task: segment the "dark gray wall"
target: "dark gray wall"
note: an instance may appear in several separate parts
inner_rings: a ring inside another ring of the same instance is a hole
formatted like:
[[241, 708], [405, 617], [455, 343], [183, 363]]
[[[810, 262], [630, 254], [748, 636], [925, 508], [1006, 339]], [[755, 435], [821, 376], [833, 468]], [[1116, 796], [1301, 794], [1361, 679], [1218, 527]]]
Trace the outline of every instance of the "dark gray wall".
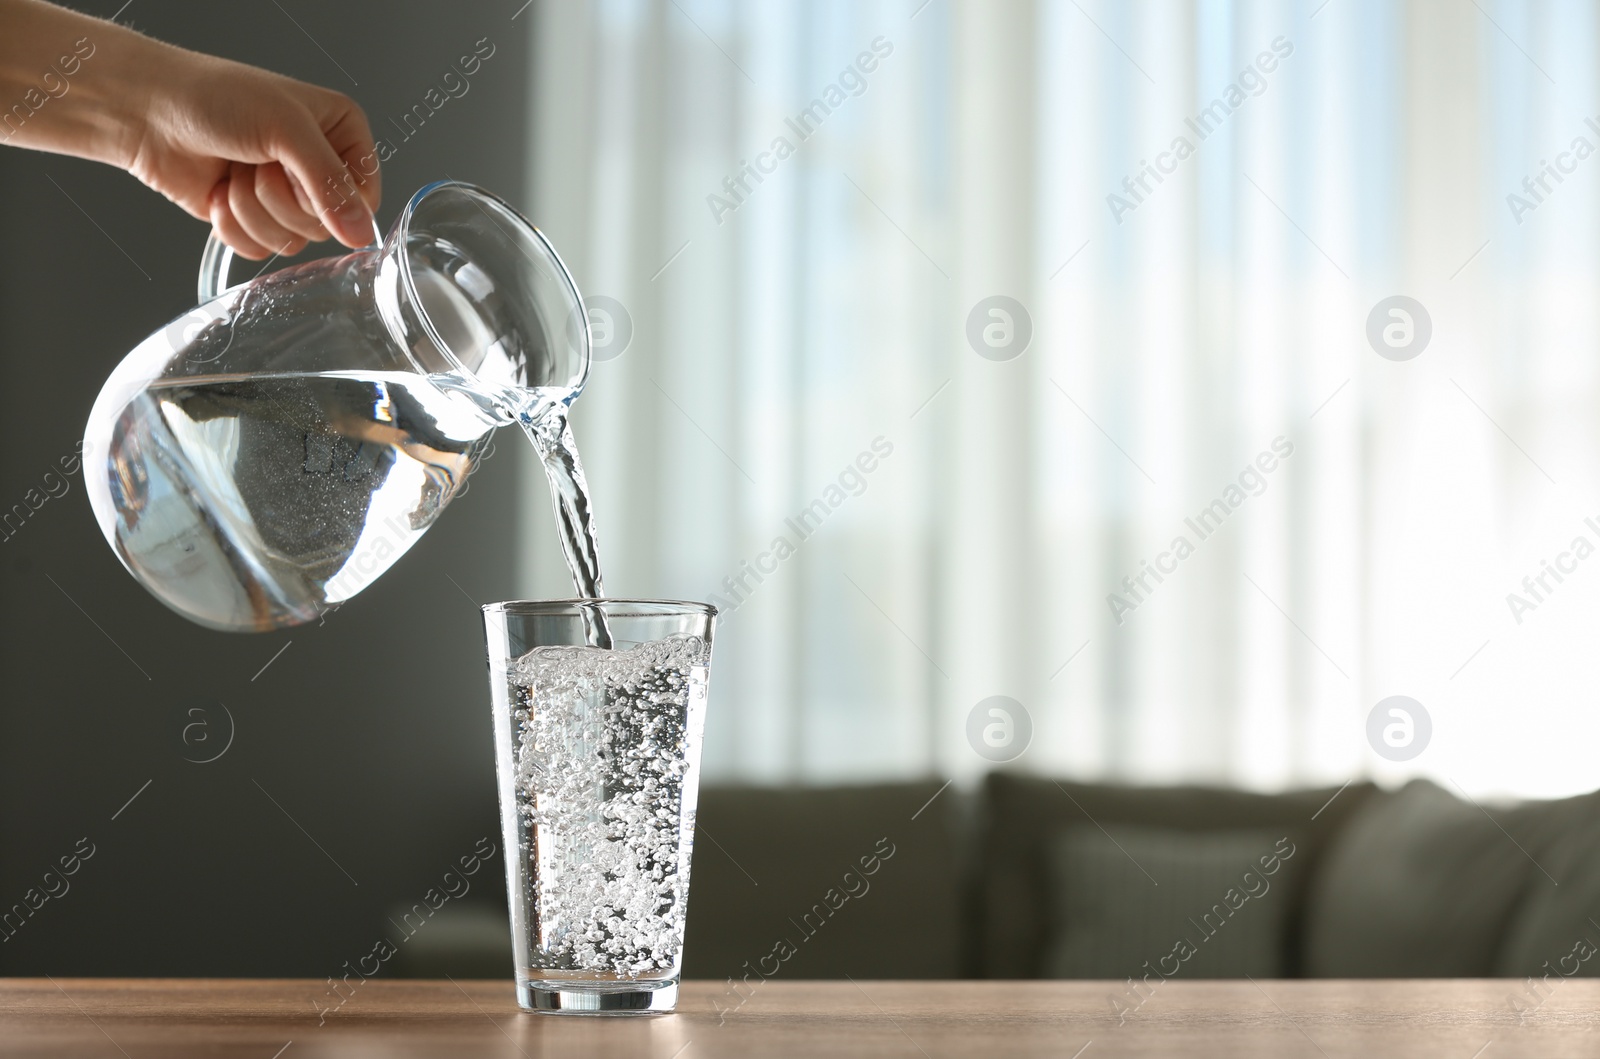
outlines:
[[[84, 836], [96, 851], [0, 950], [0, 974], [328, 975], [373, 947], [392, 904], [413, 904], [482, 836], [498, 837], [481, 636], [473, 600], [502, 598], [511, 591], [514, 462], [511, 436], [429, 535], [376, 585], [317, 626], [272, 635], [230, 636], [189, 625], [149, 597], [121, 567], [94, 524], [80, 480], [41, 507], [0, 549], [0, 655], [6, 687], [0, 711], [0, 911], [19, 901]], [[0, 509], [22, 500], [74, 448], [101, 383], [128, 348], [193, 303], [197, 260], [208, 229], [127, 175], [102, 165], [0, 148], [0, 407]], [[380, 137], [408, 109], [482, 36], [497, 47], [464, 98], [451, 100], [385, 167], [384, 227], [413, 189], [447, 174], [522, 200], [527, 120], [527, 16], [511, 20], [522, 0], [466, 5], [395, 2], [221, 4], [199, 0], [137, 1], [122, 18], [154, 36], [344, 90], [364, 105]], [[237, 723], [232, 747], [216, 761], [198, 765], [191, 708], [207, 708], [217, 740], [227, 729], [220, 702]], [[498, 858], [473, 878], [472, 900], [504, 901]], [[109, 16], [122, 0], [82, 0], [83, 10]]]

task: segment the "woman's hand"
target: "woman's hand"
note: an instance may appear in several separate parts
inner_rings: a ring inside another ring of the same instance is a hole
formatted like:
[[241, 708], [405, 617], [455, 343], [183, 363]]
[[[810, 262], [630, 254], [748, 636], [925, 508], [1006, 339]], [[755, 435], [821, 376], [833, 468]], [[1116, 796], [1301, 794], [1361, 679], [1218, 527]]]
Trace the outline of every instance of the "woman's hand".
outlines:
[[297, 253], [307, 242], [328, 238], [330, 232], [351, 248], [374, 241], [373, 208], [379, 203], [380, 185], [373, 139], [363, 112], [348, 96], [245, 65], [185, 52], [186, 70], [153, 86], [127, 170], [196, 217], [210, 220], [221, 238], [238, 252], [253, 259]]
[[333, 236], [352, 248], [367, 245], [374, 237], [373, 211], [379, 203], [381, 184], [373, 138], [361, 108], [345, 95], [245, 65], [160, 43], [124, 27], [32, 0], [0, 0], [0, 98], [24, 101], [0, 117], [0, 141], [107, 162], [124, 168], [197, 218], [210, 221], [221, 238], [242, 255], [255, 259], [298, 252], [308, 242]]

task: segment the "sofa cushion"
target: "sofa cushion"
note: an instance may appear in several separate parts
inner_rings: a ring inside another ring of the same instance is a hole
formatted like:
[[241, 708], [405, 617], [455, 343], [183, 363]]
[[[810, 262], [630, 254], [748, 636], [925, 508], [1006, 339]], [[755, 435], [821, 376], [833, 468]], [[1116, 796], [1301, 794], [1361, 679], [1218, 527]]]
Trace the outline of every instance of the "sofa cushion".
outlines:
[[[1052, 906], [1049, 850], [1051, 838], [1070, 825], [1139, 825], [1199, 834], [1221, 831], [1289, 829], [1305, 838], [1296, 855], [1298, 875], [1285, 888], [1287, 922], [1300, 923], [1307, 879], [1314, 874], [1328, 839], [1376, 789], [1369, 783], [1269, 795], [1208, 787], [1145, 788], [1073, 783], [998, 771], [986, 778], [976, 877], [970, 891], [976, 939], [965, 972], [972, 976], [994, 978], [1030, 978], [1043, 974], [1048, 938], [1039, 925], [1046, 922]], [[1298, 974], [1301, 964], [1298, 931], [1288, 931], [1283, 965], [1287, 974]]]
[[1463, 800], [1429, 781], [1415, 780], [1400, 790], [1369, 799], [1334, 842], [1312, 887], [1306, 926], [1306, 973], [1313, 977], [1485, 977], [1495, 973], [1495, 958], [1511, 915], [1536, 868], [1523, 848], [1536, 841], [1543, 822], [1531, 808], [1491, 809]]
[[685, 976], [757, 982], [775, 972], [785, 978], [933, 978], [958, 976], [961, 939], [960, 865], [956, 821], [964, 800], [957, 788], [932, 781], [864, 787], [808, 788], [707, 788], [700, 793], [687, 916]]
[[1050, 848], [1053, 904], [1052, 939], [1045, 958], [1045, 973], [1049, 977], [1119, 979], [1153, 974], [1189, 978], [1281, 977], [1285, 974], [1287, 895], [1299, 873], [1298, 844], [1282, 831], [1187, 832], [1142, 827], [1076, 825], [1060, 833]]
[[1600, 792], [1574, 798], [1524, 805], [1519, 812], [1528, 823], [1525, 844], [1539, 868], [1530, 873], [1495, 959], [1492, 973], [1498, 976], [1524, 977], [1600, 975], [1600, 959], [1593, 958], [1600, 950]]

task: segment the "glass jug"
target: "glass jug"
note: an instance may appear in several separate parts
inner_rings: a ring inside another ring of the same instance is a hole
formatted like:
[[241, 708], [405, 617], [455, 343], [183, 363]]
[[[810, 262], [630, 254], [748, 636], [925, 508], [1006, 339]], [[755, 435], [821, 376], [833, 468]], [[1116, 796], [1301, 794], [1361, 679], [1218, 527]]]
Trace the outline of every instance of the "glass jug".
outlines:
[[368, 586], [410, 547], [465, 485], [496, 426], [544, 422], [553, 404], [563, 412], [584, 384], [589, 364], [588, 322], [573, 278], [540, 232], [500, 198], [471, 185], [440, 181], [414, 194], [385, 240], [360, 251], [282, 269], [223, 291], [232, 254], [213, 234], [200, 264], [199, 306], [143, 341], [115, 369], [93, 407], [84, 438], [84, 477], [92, 508], [109, 543], [128, 570], [163, 603], [200, 624], [225, 631], [264, 631], [308, 622]]

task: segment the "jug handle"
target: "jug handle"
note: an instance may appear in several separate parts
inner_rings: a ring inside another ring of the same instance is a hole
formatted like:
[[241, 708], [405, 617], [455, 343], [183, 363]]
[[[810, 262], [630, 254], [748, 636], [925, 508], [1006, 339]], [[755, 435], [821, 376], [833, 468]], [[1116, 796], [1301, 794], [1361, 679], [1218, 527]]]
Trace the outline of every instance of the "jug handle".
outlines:
[[[197, 288], [198, 304], [204, 304], [231, 288], [226, 281], [234, 256], [232, 248], [222, 241], [213, 229], [209, 236], [202, 255]], [[365, 250], [379, 249], [383, 241], [382, 234], [374, 218], [373, 229], [373, 241]], [[276, 259], [276, 254], [267, 264]]]
[[219, 239], [214, 230], [209, 236], [202, 255], [198, 284], [198, 304], [205, 304], [220, 294], [226, 287], [227, 278], [233, 257], [232, 249]]

